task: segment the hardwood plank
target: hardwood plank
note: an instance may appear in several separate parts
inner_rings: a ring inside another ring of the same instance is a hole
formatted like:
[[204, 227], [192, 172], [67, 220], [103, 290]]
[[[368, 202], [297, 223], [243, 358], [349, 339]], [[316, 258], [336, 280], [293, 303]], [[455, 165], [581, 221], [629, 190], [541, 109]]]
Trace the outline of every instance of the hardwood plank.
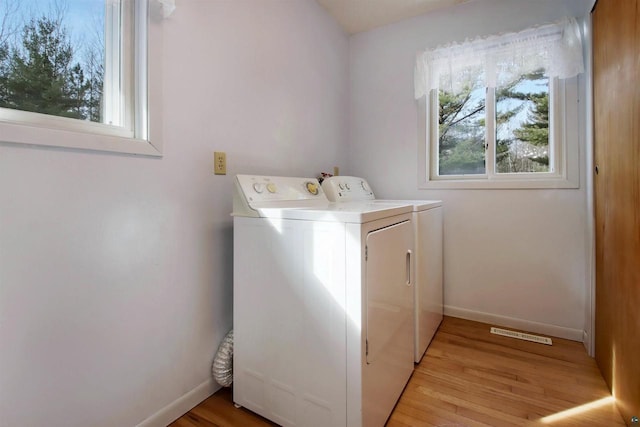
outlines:
[[218, 425], [208, 421], [192, 413], [189, 413], [182, 417], [178, 420], [171, 424], [172, 427], [218, 427]]
[[[544, 425], [540, 419], [611, 396], [593, 359], [588, 356], [581, 343], [553, 338], [554, 346], [548, 346], [489, 334], [490, 325], [453, 318], [446, 316], [429, 349], [414, 372], [387, 423], [387, 427], [403, 427], [454, 426], [458, 427], [535, 426]], [[233, 406], [231, 390], [223, 389], [199, 405], [174, 423], [171, 427], [252, 426], [273, 426], [274, 424], [244, 409], [238, 409]], [[567, 416], [553, 422], [551, 426], [578, 426], [583, 427], [620, 426], [625, 425], [613, 402], [602, 406]]]
[[276, 426], [278, 425], [244, 408], [236, 408], [233, 404], [232, 390], [228, 388], [223, 388], [213, 395], [201, 403], [170, 425], [170, 427], [225, 427], [229, 426], [258, 427]]
[[[599, 372], [595, 366], [589, 367], [582, 370], [576, 370], [575, 367], [559, 366], [551, 360], [534, 358], [526, 360], [526, 355], [505, 354], [490, 347], [482, 349], [471, 349], [465, 346], [460, 346], [450, 343], [434, 342], [432, 353], [434, 358], [452, 360], [471, 368], [478, 367], [495, 371], [503, 370], [504, 364], [507, 363], [510, 367], [509, 374], [516, 375], [519, 380], [530, 384], [547, 383], [556, 383], [566, 386], [570, 384], [589, 383], [595, 386], [602, 383]], [[491, 354], [488, 360], [477, 359], [487, 354]], [[545, 365], [545, 370], [535, 370], [538, 365]]]
[[403, 394], [404, 400], [398, 403], [389, 422], [390, 424], [395, 418], [397, 413], [402, 413], [412, 417], [412, 425], [419, 426], [422, 421], [434, 423], [439, 426], [456, 425], [461, 425], [469, 427], [486, 427], [487, 424], [465, 417], [457, 413], [458, 406], [436, 399], [431, 403], [422, 397], [419, 391], [415, 390], [411, 393], [407, 393]]

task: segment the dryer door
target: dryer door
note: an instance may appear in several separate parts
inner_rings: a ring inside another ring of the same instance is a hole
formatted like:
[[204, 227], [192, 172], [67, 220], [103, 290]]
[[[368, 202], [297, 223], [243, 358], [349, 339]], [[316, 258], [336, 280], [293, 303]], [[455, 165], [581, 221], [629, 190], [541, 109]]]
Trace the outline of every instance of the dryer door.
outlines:
[[391, 412], [413, 370], [413, 333], [414, 329], [413, 316], [413, 295], [411, 250], [413, 246], [413, 227], [409, 220], [368, 233], [366, 240], [366, 331], [367, 347], [363, 381], [363, 398], [364, 402], [363, 426], [382, 426]]

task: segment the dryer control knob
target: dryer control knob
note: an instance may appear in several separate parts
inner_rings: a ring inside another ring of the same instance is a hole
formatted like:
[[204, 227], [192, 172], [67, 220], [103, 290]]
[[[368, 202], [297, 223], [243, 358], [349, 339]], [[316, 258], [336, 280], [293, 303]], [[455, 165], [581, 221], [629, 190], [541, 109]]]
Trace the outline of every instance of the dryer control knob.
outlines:
[[271, 193], [275, 193], [277, 190], [277, 188], [275, 184], [274, 183], [270, 183], [268, 184], [267, 185], [267, 190]]
[[253, 186], [253, 188], [255, 192], [260, 194], [261, 193], [264, 191], [264, 185], [259, 183], [254, 183]]

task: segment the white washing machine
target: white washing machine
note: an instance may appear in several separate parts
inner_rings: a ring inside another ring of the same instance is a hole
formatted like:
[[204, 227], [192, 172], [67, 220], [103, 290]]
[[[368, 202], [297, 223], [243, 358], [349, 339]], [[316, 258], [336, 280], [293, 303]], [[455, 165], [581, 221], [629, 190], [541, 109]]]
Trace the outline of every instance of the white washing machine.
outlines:
[[383, 426], [413, 371], [413, 302], [412, 263], [413, 233], [411, 205], [404, 203], [383, 204], [370, 202], [330, 203], [316, 179], [237, 175], [234, 192], [234, 402], [284, 426]]
[[413, 200], [393, 201], [377, 199], [366, 180], [362, 178], [346, 176], [335, 176], [324, 180], [322, 186], [329, 200], [336, 202], [353, 202], [359, 200], [367, 200], [382, 203], [408, 203], [412, 205], [413, 225], [415, 234], [414, 245], [415, 270], [414, 274], [415, 310], [414, 316], [415, 324], [415, 362], [419, 363], [443, 319], [443, 214], [442, 201], [426, 200]]

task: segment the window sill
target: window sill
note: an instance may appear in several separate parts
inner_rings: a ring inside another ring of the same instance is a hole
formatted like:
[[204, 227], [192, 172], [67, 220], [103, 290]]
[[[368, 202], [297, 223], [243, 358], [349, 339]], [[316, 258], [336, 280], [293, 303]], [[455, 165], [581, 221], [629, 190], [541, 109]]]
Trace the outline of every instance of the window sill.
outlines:
[[161, 157], [162, 153], [158, 146], [150, 141], [122, 136], [90, 133], [21, 124], [6, 122], [0, 122], [0, 135], [2, 135], [0, 142], [69, 148], [131, 154], [157, 157]]
[[493, 179], [470, 179], [448, 180], [430, 180], [419, 183], [418, 188], [421, 189], [519, 189], [575, 189], [579, 188], [579, 184], [578, 180], [574, 180], [562, 178], [553, 179], [555, 178], [531, 179], [530, 178], [521, 180]]

